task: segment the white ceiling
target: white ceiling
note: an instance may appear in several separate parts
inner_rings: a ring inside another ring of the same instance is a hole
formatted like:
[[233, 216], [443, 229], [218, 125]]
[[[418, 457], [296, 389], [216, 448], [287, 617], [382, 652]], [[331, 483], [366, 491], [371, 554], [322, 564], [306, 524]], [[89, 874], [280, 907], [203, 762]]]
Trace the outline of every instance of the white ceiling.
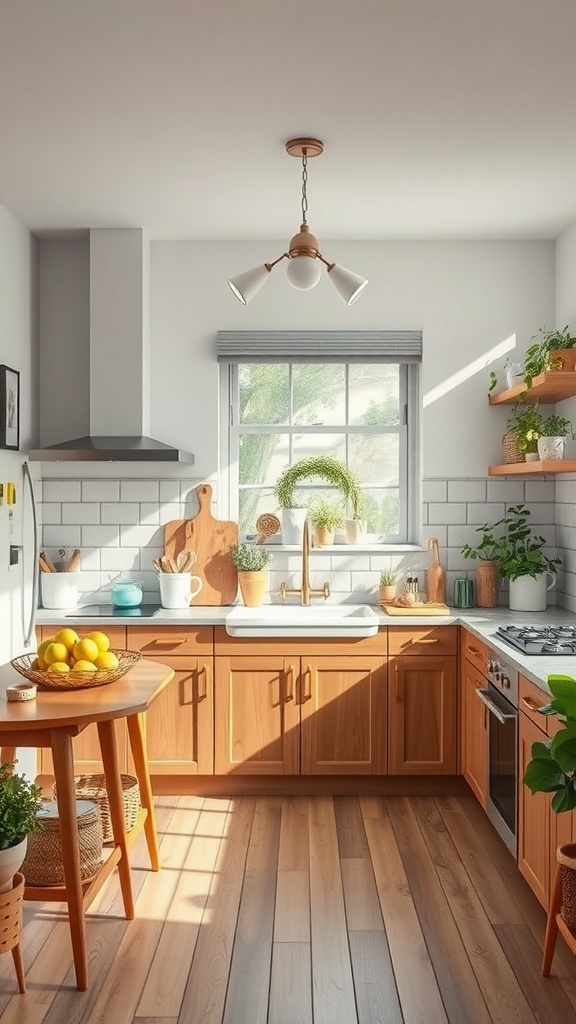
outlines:
[[309, 168], [309, 223], [320, 239], [553, 238], [576, 218], [576, 0], [0, 0], [0, 203], [38, 234], [91, 227], [136, 226], [147, 228], [153, 238], [206, 239], [287, 238], [297, 230], [300, 218], [300, 166], [284, 153], [284, 142], [293, 135], [310, 134], [325, 140], [325, 152]]

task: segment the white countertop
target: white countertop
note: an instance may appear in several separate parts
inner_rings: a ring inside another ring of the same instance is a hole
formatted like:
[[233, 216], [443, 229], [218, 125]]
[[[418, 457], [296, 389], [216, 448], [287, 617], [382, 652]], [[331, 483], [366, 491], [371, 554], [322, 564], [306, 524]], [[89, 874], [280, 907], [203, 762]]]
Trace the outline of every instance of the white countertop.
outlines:
[[[543, 613], [523, 613], [511, 612], [506, 606], [495, 609], [453, 609], [448, 616], [437, 617], [412, 615], [399, 617], [388, 616], [382, 609], [372, 606], [378, 614], [381, 625], [394, 626], [425, 626], [429, 627], [460, 623], [502, 655], [505, 661], [516, 668], [543, 689], [548, 692], [546, 680], [549, 674], [563, 674], [576, 677], [576, 656], [567, 657], [525, 656], [493, 636], [499, 626], [512, 624], [539, 625], [551, 625], [565, 623], [576, 624], [576, 615], [563, 609], [551, 606]], [[187, 610], [158, 609], [153, 615], [99, 616], [92, 619], [77, 615], [77, 610], [59, 610], [37, 609], [37, 625], [61, 625], [63, 621], [72, 626], [148, 625], [157, 624], [180, 626], [211, 625], [225, 625], [227, 616], [233, 606], [218, 607], [194, 607]]]

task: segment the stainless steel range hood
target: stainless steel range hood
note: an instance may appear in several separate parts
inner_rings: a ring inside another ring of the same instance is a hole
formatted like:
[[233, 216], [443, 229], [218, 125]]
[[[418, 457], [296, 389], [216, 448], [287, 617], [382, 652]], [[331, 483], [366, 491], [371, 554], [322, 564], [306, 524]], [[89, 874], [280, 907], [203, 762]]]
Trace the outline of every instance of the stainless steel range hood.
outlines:
[[97, 229], [90, 231], [89, 254], [89, 401], [82, 411], [90, 417], [77, 425], [79, 437], [30, 450], [29, 459], [39, 461], [120, 461], [194, 463], [194, 456], [189, 452], [155, 439], [149, 436], [150, 401], [148, 316], [149, 304], [149, 245], [141, 229]]
[[76, 439], [30, 451], [29, 456], [30, 460], [43, 461], [124, 461], [186, 463], [194, 463], [194, 455], [146, 436], [105, 436], [99, 437], [86, 436]]

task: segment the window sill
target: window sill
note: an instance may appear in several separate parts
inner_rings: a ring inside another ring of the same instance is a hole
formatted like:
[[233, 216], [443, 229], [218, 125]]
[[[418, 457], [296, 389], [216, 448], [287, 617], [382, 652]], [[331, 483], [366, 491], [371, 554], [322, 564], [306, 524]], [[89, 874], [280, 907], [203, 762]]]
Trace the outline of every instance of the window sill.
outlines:
[[[333, 545], [316, 546], [312, 545], [310, 549], [315, 554], [325, 553], [329, 554], [340, 553], [381, 553], [400, 554], [410, 552], [421, 552], [426, 549], [423, 545], [413, 544], [402, 544], [370, 543], [350, 545], [337, 543]], [[302, 545], [286, 545], [279, 543], [270, 542], [263, 545], [268, 549], [274, 552], [285, 552], [290, 553], [302, 551]], [[246, 537], [246, 543], [253, 543], [256, 537]]]

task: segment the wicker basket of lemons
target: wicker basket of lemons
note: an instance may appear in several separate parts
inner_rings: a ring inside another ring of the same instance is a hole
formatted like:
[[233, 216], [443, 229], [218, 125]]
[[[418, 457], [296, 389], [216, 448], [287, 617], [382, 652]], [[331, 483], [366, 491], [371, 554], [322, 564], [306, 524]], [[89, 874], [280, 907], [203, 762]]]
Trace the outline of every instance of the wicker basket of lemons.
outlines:
[[16, 671], [40, 688], [55, 690], [69, 690], [100, 686], [121, 678], [141, 657], [137, 652], [115, 650], [110, 647], [110, 639], [104, 632], [94, 631], [85, 635], [79, 635], [73, 628], [65, 627], [40, 644], [36, 655], [24, 655], [11, 660], [11, 664]]

